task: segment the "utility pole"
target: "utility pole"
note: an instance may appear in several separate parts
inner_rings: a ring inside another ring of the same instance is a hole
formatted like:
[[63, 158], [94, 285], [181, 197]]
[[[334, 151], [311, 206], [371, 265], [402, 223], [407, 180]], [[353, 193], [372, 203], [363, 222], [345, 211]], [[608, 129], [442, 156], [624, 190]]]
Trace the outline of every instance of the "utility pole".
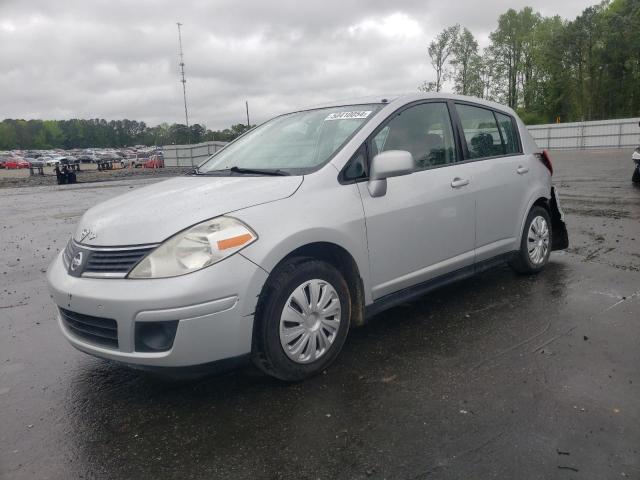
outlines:
[[246, 101], [246, 107], [247, 125], [248, 130], [250, 127], [249, 110], [248, 105], [248, 101]]
[[181, 28], [182, 24], [179, 22], [177, 22], [179, 45], [179, 58], [180, 60], [179, 65], [181, 69], [181, 81], [183, 88], [183, 94], [185, 114], [185, 118], [187, 130], [187, 136], [188, 142], [190, 145], [190, 134], [188, 112], [187, 106], [186, 91], [186, 82], [184, 68], [184, 59], [182, 46], [181, 33]]

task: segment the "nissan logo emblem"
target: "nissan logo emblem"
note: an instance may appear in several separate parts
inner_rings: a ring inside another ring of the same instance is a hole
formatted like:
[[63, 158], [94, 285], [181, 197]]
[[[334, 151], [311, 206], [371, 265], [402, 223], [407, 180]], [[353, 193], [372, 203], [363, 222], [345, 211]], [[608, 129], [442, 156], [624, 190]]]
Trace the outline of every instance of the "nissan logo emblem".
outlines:
[[83, 257], [83, 253], [81, 252], [77, 252], [79, 253], [76, 253], [71, 262], [70, 267], [71, 271], [76, 271], [82, 264]]

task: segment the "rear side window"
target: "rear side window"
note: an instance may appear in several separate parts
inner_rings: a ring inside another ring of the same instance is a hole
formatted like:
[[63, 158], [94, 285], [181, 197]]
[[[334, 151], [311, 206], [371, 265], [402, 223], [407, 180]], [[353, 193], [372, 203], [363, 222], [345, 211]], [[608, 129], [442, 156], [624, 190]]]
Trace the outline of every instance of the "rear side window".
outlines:
[[456, 107], [462, 126], [470, 157], [474, 159], [504, 155], [505, 151], [501, 136], [493, 111], [487, 109], [466, 105], [456, 105]]
[[371, 158], [379, 153], [390, 150], [398, 150], [409, 151], [413, 156], [418, 170], [449, 164], [457, 160], [452, 126], [447, 104], [438, 102], [415, 105], [395, 115], [375, 136], [370, 143]]
[[515, 126], [511, 117], [496, 111], [495, 113], [505, 146], [505, 154], [521, 153]]

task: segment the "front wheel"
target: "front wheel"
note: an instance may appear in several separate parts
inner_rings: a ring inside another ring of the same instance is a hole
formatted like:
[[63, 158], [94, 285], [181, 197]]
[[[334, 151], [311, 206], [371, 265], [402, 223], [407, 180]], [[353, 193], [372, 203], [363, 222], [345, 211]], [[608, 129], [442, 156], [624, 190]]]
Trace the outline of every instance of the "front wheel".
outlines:
[[519, 250], [516, 257], [510, 263], [511, 267], [517, 272], [523, 274], [535, 274], [543, 270], [548, 262], [550, 256], [552, 241], [552, 233], [550, 216], [546, 209], [535, 205], [530, 211], [526, 219]]
[[259, 299], [254, 330], [253, 361], [265, 373], [285, 381], [299, 381], [322, 372], [334, 361], [342, 348], [348, 332], [350, 320], [350, 293], [344, 278], [336, 268], [323, 261], [299, 258], [288, 260], [274, 271]]
[[632, 177], [632, 182], [635, 183], [640, 183], [640, 165], [637, 165], [635, 169], [634, 170]]

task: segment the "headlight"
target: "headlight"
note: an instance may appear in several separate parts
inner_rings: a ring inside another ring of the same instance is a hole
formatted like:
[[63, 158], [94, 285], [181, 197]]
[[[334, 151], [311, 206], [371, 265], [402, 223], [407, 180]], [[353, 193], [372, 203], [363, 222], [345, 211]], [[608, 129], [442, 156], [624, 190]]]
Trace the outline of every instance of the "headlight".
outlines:
[[147, 256], [129, 273], [128, 278], [160, 278], [177, 276], [196, 271], [218, 262], [237, 252], [255, 241], [258, 237], [251, 229], [238, 220], [228, 217], [220, 217], [200, 223], [179, 233], [167, 240]]

